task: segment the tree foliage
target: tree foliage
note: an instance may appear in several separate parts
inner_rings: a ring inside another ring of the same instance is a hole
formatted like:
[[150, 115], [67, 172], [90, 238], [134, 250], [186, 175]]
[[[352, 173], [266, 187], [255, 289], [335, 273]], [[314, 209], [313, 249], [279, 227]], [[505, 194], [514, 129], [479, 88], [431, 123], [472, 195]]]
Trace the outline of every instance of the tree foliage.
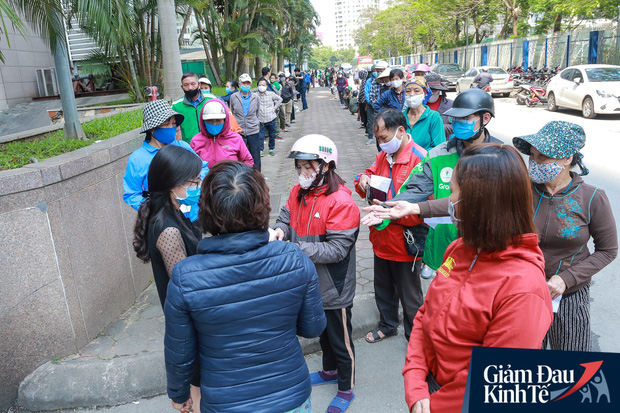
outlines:
[[312, 68], [336, 67], [344, 63], [350, 63], [356, 55], [354, 48], [350, 48], [338, 50], [334, 50], [331, 46], [318, 46], [313, 48], [308, 59], [308, 66]]

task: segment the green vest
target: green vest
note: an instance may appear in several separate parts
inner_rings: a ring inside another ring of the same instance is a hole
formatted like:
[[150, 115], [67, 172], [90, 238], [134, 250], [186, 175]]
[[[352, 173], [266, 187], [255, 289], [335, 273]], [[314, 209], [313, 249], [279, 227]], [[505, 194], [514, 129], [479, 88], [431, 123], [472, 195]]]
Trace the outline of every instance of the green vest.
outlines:
[[180, 126], [183, 140], [189, 144], [192, 138], [200, 132], [200, 127], [199, 120], [202, 108], [207, 101], [217, 97], [210, 93], [206, 93], [201, 91], [203, 98], [196, 108], [192, 105], [186, 97], [180, 98], [173, 102], [172, 105], [173, 110], [183, 115], [184, 115], [184, 121]]
[[[452, 224], [439, 224], [434, 228], [430, 228], [425, 245], [425, 251], [423, 259], [428, 266], [436, 270], [442, 265], [445, 252], [448, 246], [457, 239], [458, 235], [457, 228]], [[459, 159], [459, 154], [455, 151], [452, 153], [438, 156], [433, 158], [431, 165], [432, 175], [433, 173], [434, 198], [439, 199], [449, 197], [451, 193], [449, 185], [453, 170]]]

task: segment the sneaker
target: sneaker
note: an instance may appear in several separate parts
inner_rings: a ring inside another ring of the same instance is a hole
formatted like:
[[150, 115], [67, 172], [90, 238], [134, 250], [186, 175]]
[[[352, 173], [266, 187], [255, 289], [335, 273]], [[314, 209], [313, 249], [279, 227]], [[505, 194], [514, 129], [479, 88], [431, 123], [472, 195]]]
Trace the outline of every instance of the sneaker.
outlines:
[[283, 141], [284, 139], [284, 138], [277, 136], [279, 137], [275, 137], [275, 140], [278, 140]]
[[260, 157], [264, 157], [264, 155], [263, 151], [260, 151]]
[[294, 120], [292, 120], [291, 123], [296, 123], [296, 121]]
[[276, 154], [274, 150], [269, 150], [269, 155], [271, 156], [275, 156]]
[[366, 145], [373, 145], [375, 144], [375, 140], [373, 139], [368, 139], [366, 143]]
[[280, 130], [282, 131], [280, 132], [289, 132], [289, 130], [285, 128]]

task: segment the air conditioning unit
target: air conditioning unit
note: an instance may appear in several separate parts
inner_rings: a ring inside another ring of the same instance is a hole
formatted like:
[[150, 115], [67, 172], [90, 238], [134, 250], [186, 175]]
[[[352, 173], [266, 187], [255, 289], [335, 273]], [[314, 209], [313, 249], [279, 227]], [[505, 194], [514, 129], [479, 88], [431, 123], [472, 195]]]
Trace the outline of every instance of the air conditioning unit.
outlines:
[[58, 84], [55, 67], [48, 68], [36, 69], [36, 75], [39, 94], [40, 97], [55, 96], [59, 94]]

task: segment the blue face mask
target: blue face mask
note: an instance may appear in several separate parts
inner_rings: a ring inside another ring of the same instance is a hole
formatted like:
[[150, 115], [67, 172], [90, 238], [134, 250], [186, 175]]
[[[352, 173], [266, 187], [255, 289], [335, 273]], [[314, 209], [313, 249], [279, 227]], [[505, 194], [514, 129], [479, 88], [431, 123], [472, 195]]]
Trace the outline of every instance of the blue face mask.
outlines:
[[251, 86], [240, 86], [240, 90], [245, 93], [246, 93], [250, 92]]
[[285, 81], [285, 78], [284, 77], [280, 77], [279, 79], [281, 82]]
[[213, 136], [220, 134], [223, 129], [224, 123], [216, 125], [211, 124], [205, 121], [204, 123], [206, 127], [208, 133]]
[[226, 87], [225, 92], [226, 90], [226, 94], [230, 94], [232, 91], [230, 88]]
[[373, 72], [372, 75], [372, 77], [376, 78], [378, 75], [378, 73], [377, 72]]
[[177, 202], [182, 205], [192, 206], [197, 204], [199, 200], [201, 192], [200, 186], [193, 186], [191, 187], [186, 187], [186, 195], [184, 198], [180, 198], [175, 194]]
[[154, 138], [163, 144], [170, 144], [175, 141], [176, 133], [176, 126], [172, 126], [174, 127], [162, 128], [159, 127], [154, 129], [152, 133]]
[[458, 139], [467, 140], [473, 137], [477, 133], [474, 129], [475, 121], [465, 120], [454, 120], [452, 123], [453, 133]]

